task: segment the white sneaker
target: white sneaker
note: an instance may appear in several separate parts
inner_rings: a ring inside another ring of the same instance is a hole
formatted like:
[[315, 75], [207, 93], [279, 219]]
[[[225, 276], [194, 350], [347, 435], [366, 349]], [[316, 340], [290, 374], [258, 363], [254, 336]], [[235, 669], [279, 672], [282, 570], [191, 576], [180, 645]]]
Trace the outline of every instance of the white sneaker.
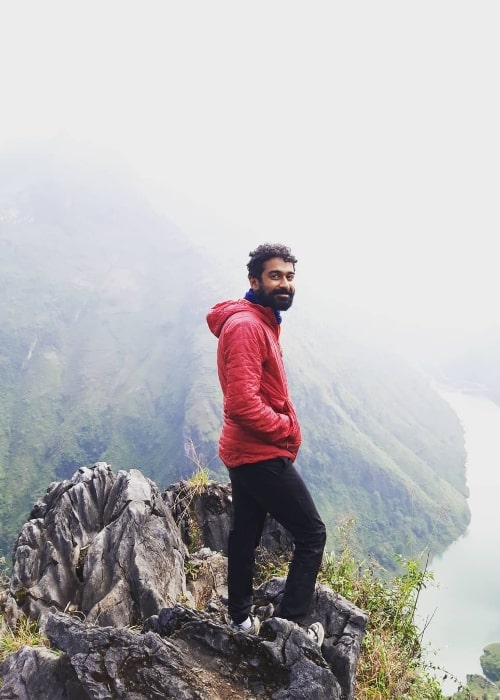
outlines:
[[322, 645], [324, 640], [325, 634], [323, 626], [320, 622], [313, 623], [307, 628], [306, 633], [307, 637], [317, 644], [320, 648]]
[[251, 626], [248, 628], [243, 627], [242, 624], [238, 624], [233, 621], [231, 621], [229, 626], [232, 632], [242, 632], [246, 634], [258, 635], [260, 628], [260, 621], [258, 617], [250, 615], [251, 622]]

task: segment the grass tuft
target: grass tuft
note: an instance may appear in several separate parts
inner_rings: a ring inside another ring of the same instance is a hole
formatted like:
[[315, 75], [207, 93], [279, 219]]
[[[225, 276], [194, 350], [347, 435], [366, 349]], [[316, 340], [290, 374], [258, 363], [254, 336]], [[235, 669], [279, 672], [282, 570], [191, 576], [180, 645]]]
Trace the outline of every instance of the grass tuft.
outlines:
[[10, 654], [17, 651], [25, 646], [50, 648], [50, 642], [40, 633], [38, 623], [24, 616], [20, 617], [14, 629], [4, 624], [2, 616], [0, 616], [0, 664]]

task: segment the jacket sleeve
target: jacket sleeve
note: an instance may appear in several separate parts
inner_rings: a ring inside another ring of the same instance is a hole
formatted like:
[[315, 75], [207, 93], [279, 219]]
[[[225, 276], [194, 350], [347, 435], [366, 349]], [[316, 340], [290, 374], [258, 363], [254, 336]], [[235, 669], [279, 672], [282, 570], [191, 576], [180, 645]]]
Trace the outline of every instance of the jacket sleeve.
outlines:
[[283, 440], [296, 431], [293, 416], [288, 414], [289, 398], [283, 395], [283, 406], [273, 407], [266, 401], [261, 389], [262, 383], [263, 363], [266, 359], [267, 349], [265, 333], [260, 324], [248, 323], [234, 323], [225, 331], [222, 348], [222, 360], [225, 370], [225, 413], [227, 418], [269, 441], [276, 442]]

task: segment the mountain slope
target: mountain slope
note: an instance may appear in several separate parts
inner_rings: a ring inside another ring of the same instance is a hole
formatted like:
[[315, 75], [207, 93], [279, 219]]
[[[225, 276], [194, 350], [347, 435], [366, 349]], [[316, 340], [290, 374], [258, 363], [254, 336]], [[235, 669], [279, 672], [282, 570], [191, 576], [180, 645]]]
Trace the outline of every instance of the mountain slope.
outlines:
[[[79, 466], [103, 459], [120, 468], [138, 467], [162, 488], [194, 471], [193, 456], [209, 466], [213, 478], [228, 480], [216, 453], [222, 405], [215, 367], [216, 340], [207, 329], [204, 317], [210, 305], [226, 295], [239, 296], [245, 291], [245, 269], [228, 271], [218, 248], [207, 251], [206, 241], [193, 240], [154, 210], [121, 168], [113, 165], [96, 170], [87, 153], [51, 151], [8, 155], [0, 159], [0, 286], [4, 302], [0, 308], [0, 515], [0, 546], [6, 553], [33, 503], [53, 479], [68, 478]], [[354, 515], [364, 552], [389, 566], [391, 554], [426, 547], [437, 553], [464, 531], [469, 517], [466, 499], [463, 438], [458, 419], [419, 373], [388, 353], [350, 339], [336, 324], [335, 315], [325, 320], [297, 304], [285, 317], [282, 340], [293, 395], [302, 422], [304, 439], [297, 463], [319, 503], [332, 536], [339, 521]]]

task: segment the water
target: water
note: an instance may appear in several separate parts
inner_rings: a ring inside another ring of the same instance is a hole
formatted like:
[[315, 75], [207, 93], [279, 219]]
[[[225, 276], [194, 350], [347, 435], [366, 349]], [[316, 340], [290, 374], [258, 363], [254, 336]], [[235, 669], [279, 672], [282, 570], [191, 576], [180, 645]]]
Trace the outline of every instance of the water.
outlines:
[[[417, 614], [421, 621], [432, 618], [424, 634], [424, 643], [429, 644], [435, 653], [429, 657], [433, 664], [445, 669], [464, 684], [467, 674], [482, 673], [479, 659], [486, 645], [500, 641], [500, 558], [499, 554], [500, 528], [500, 407], [485, 398], [467, 394], [445, 393], [444, 397], [456, 412], [464, 428], [467, 459], [467, 481], [470, 491], [469, 504], [471, 512], [471, 523], [465, 535], [448, 548], [444, 554], [429, 565], [439, 589], [434, 586], [422, 592]], [[442, 682], [443, 693], [451, 694], [457, 690], [457, 684], [449, 679]]]

